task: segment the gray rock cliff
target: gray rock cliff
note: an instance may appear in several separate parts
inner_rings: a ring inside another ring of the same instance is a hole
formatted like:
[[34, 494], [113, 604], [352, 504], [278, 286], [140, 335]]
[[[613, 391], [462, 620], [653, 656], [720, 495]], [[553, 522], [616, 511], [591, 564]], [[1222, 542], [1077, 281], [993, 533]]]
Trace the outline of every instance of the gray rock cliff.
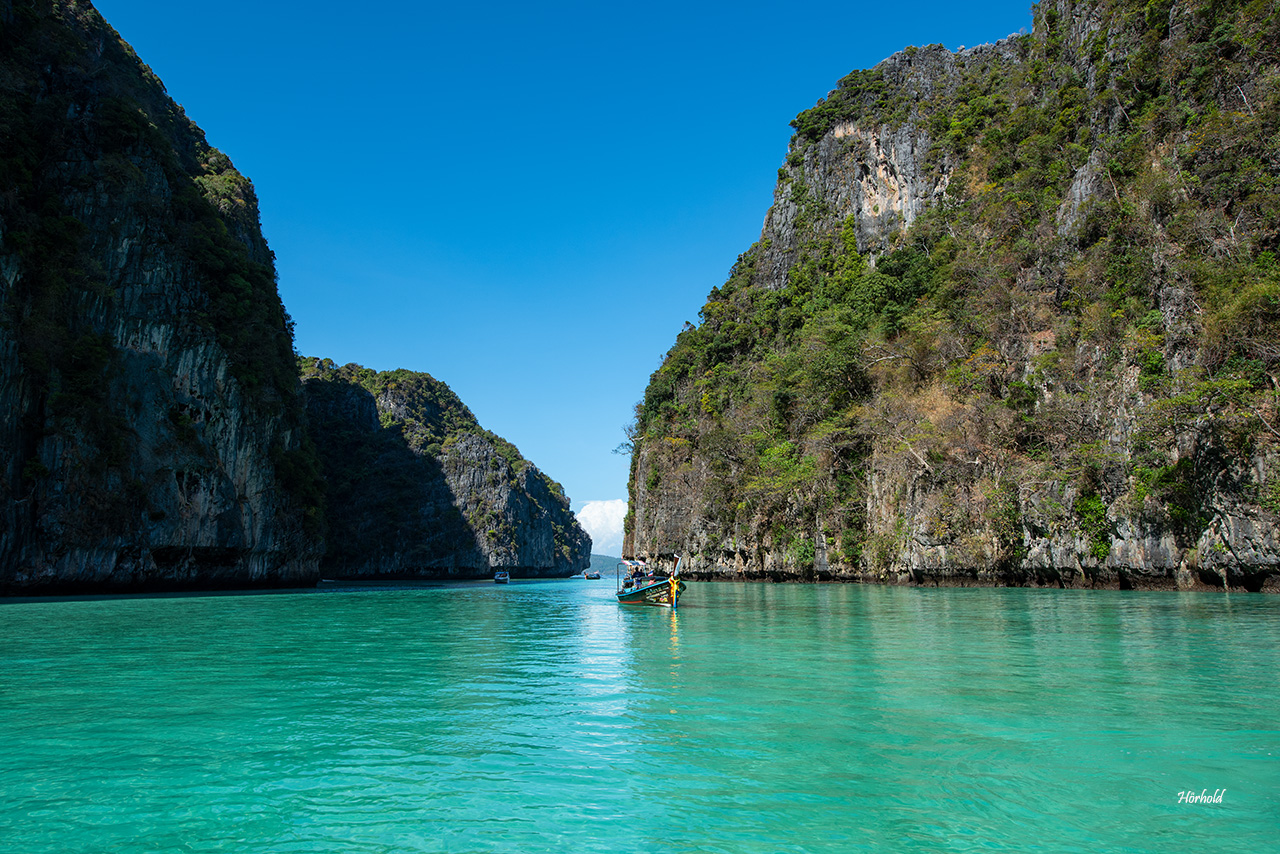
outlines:
[[1051, 2], [1037, 6], [1035, 32], [956, 53], [939, 46], [907, 49], [870, 70], [854, 72], [814, 108], [801, 114], [760, 238], [712, 293], [699, 323], [682, 331], [637, 407], [625, 553], [669, 562], [678, 552], [693, 573], [719, 578], [830, 579], [916, 584], [1014, 584], [1077, 587], [1280, 590], [1279, 338], [1280, 208], [1271, 189], [1280, 178], [1280, 74], [1268, 45], [1280, 36], [1280, 14], [1241, 4]]
[[275, 290], [272, 255], [261, 235], [253, 188], [167, 96], [162, 86], [87, 2], [6, 2], [0, 34], [0, 168], [5, 192], [0, 200], [0, 520], [0, 593], [293, 585], [315, 580], [321, 547], [301, 439], [302, 413], [292, 361], [290, 324]]

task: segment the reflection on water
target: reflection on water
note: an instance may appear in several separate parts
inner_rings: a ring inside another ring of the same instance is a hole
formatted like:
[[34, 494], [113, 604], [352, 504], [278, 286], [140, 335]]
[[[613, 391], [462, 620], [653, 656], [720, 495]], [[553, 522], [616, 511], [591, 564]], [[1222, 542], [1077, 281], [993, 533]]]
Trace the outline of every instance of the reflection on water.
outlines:
[[[1005, 590], [920, 590], [877, 587], [693, 584], [679, 610], [617, 606], [610, 585], [570, 581], [272, 595], [29, 602], [0, 605], [0, 792], [0, 850], [459, 851], [643, 851], [1226, 850], [1267, 850], [1280, 823], [1277, 726], [1280, 602], [1261, 596]], [[1221, 805], [1178, 805], [1179, 790], [1227, 788]]]

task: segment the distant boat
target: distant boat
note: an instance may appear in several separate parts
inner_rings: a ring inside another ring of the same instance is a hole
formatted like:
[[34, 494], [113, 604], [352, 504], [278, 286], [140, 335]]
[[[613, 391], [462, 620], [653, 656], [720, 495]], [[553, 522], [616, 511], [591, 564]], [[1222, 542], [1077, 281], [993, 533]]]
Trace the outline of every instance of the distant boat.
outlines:
[[602, 578], [600, 571], [589, 570], [589, 571], [584, 572], [582, 577], [586, 579], [597, 580]]
[[[679, 579], [681, 557], [677, 556], [676, 567], [669, 576], [659, 571], [651, 570], [644, 561], [629, 561], [625, 560], [618, 564], [618, 588], [616, 595], [620, 604], [633, 605], [653, 605], [675, 609], [686, 587], [685, 583]], [[623, 571], [624, 567], [629, 570], [624, 578]]]
[[504, 571], [499, 571], [495, 573], [494, 580], [494, 584], [506, 584], [510, 582], [510, 576], [508, 572]]

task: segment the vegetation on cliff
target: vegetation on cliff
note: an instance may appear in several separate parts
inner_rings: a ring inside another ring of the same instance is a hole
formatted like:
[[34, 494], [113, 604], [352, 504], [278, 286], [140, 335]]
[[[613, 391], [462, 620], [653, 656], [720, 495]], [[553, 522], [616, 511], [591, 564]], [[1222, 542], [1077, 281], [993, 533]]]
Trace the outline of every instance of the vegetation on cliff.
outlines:
[[[112, 288], [96, 272], [89, 252], [94, 238], [70, 209], [69, 201], [91, 189], [118, 193], [147, 178], [144, 171], [153, 164], [163, 172], [163, 196], [137, 199], [153, 217], [168, 206], [158, 238], [186, 257], [207, 300], [195, 310], [195, 318], [227, 350], [238, 381], [257, 399], [269, 397], [276, 404], [297, 399], [292, 359], [292, 325], [277, 295], [272, 257], [259, 231], [255, 191], [225, 155], [208, 145], [202, 131], [169, 99], [161, 83], [86, 3], [62, 2], [52, 15], [35, 3], [16, 3], [0, 32], [4, 86], [0, 90], [0, 214], [3, 218], [5, 248], [22, 262], [18, 290], [9, 306], [10, 322], [16, 326], [24, 361], [46, 385], [57, 375], [69, 378], [65, 405], [77, 409], [96, 384], [84, 374], [100, 361], [89, 357], [98, 349], [76, 332], [76, 308], [85, 289], [107, 298]], [[60, 158], [74, 154], [93, 160], [97, 174], [68, 176], [53, 168]]]
[[[1037, 7], [1034, 32], [954, 56], [938, 46], [906, 50], [871, 71], [853, 72], [819, 105], [800, 114], [774, 205], [792, 217], [740, 257], [723, 286], [713, 289], [697, 326], [686, 325], [636, 409], [629, 551], [700, 550], [705, 565], [760, 562], [767, 551], [778, 568], [812, 577], [816, 548], [835, 571], [878, 573], [902, 564], [910, 540], [945, 550], [945, 565], [1015, 571], [1026, 564], [1030, 542], [1067, 533], [1083, 544], [1086, 565], [1107, 562], [1117, 525], [1172, 534], [1185, 557], [1232, 502], [1264, 515], [1280, 511], [1280, 476], [1271, 450], [1280, 434], [1280, 244], [1280, 13], [1274, 0], [1046, 2]], [[904, 129], [919, 142], [920, 169], [939, 189], [921, 213], [902, 209], [902, 225], [880, 240], [866, 239], [867, 212], [814, 188], [837, 173], [874, 184], [876, 164], [862, 143]], [[690, 522], [665, 528], [658, 517], [678, 493]]]

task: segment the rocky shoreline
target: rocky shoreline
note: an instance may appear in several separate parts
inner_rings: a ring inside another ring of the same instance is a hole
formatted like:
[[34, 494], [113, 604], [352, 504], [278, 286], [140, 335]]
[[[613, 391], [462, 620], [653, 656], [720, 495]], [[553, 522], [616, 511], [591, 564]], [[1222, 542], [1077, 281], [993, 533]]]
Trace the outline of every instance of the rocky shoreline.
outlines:
[[698, 582], [725, 582], [853, 584], [931, 588], [994, 588], [999, 587], [1045, 589], [1191, 592], [1240, 592], [1280, 594], [1280, 575], [1230, 573], [1225, 584], [1221, 575], [1204, 571], [1182, 573], [1175, 577], [1155, 576], [1145, 573], [1100, 571], [1083, 569], [1058, 573], [1042, 571], [1026, 572], [973, 571], [942, 574], [905, 572], [888, 573], [866, 572], [816, 572], [809, 576], [783, 570], [735, 570], [730, 567], [682, 572], [682, 577]]

